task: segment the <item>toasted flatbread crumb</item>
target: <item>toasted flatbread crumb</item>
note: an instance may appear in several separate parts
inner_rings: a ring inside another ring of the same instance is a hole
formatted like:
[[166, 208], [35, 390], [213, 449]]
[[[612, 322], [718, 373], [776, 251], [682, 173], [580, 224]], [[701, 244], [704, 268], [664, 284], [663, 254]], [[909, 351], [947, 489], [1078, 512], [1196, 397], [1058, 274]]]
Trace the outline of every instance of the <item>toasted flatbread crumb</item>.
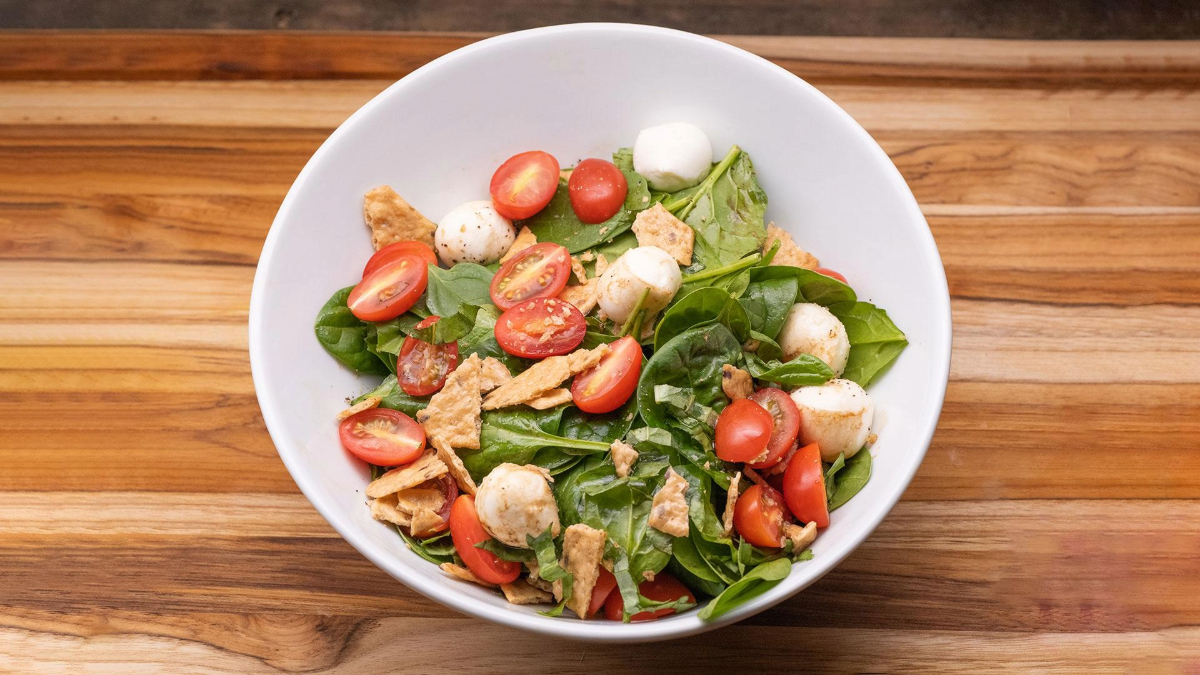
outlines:
[[338, 413], [336, 418], [340, 421], [344, 420], [360, 412], [378, 407], [382, 400], [382, 397], [375, 396], [371, 396], [356, 404]]
[[564, 535], [562, 565], [565, 570], [573, 575], [573, 583], [571, 596], [567, 601], [567, 607], [573, 611], [582, 619], [586, 619], [593, 589], [599, 576], [599, 568], [604, 552], [607, 535], [603, 530], [596, 529], [584, 524], [575, 524], [567, 528]]
[[632, 446], [620, 440], [615, 440], [610, 447], [613, 462], [618, 476], [622, 478], [628, 477], [632, 466], [637, 459], [639, 454]]
[[689, 532], [688, 521], [688, 506], [685, 495], [688, 483], [672, 469], [668, 469], [665, 484], [654, 494], [651, 511], [648, 521], [649, 525], [654, 528], [677, 537], [687, 536]]
[[491, 410], [516, 405], [539, 397], [562, 384], [566, 379], [595, 365], [609, 350], [608, 345], [604, 344], [591, 350], [581, 349], [564, 356], [552, 356], [536, 363], [528, 369], [494, 390], [483, 400], [483, 410]]
[[494, 357], [487, 357], [481, 362], [480, 381], [480, 387], [481, 393], [487, 393], [513, 378], [507, 367], [500, 361]]
[[564, 288], [557, 297], [562, 300], [574, 306], [583, 314], [588, 314], [598, 304], [599, 286], [599, 275], [578, 285], [569, 285]]
[[413, 515], [411, 519], [410, 530], [411, 536], [418, 538], [425, 538], [437, 532], [440, 527], [444, 525], [445, 521], [439, 514], [427, 508], [420, 508]]
[[404, 512], [397, 508], [394, 495], [385, 495], [384, 497], [370, 500], [370, 504], [371, 514], [374, 519], [407, 527], [411, 524], [411, 519], [409, 514]]
[[790, 523], [784, 522], [782, 529], [783, 535], [793, 543], [793, 553], [798, 553], [806, 548], [814, 542], [817, 535], [817, 528], [815, 522], [809, 522], [803, 527]]
[[586, 283], [588, 279], [585, 267], [582, 260], [577, 256], [571, 256], [571, 268], [574, 275], [580, 284]]
[[419, 510], [424, 509], [436, 511], [444, 504], [445, 496], [442, 490], [436, 487], [418, 487], [400, 491], [393, 495], [397, 508], [409, 514], [414, 514]]
[[554, 479], [548, 468], [531, 464], [524, 464], [524, 468], [537, 472], [549, 483], [554, 484]]
[[481, 362], [477, 354], [472, 355], [462, 363], [449, 375], [443, 388], [432, 396], [427, 407], [417, 413], [416, 419], [423, 427], [427, 437], [438, 437], [454, 448], [479, 449], [479, 436], [481, 425], [481, 397], [480, 388]]
[[467, 568], [451, 563], [442, 563], [439, 567], [445, 572], [459, 579], [470, 582], [475, 583], [488, 588], [496, 588], [496, 585], [485, 581], [478, 577]]
[[[540, 567], [536, 561], [530, 561], [525, 563], [529, 571], [526, 581], [531, 585], [548, 593], [553, 597], [555, 593], [554, 584], [545, 580], [540, 578]], [[561, 593], [561, 588], [558, 592]]]
[[741, 474], [739, 471], [732, 479], [728, 493], [723, 518], [723, 534], [728, 537], [733, 531], [733, 519], [737, 500], [739, 495]]
[[597, 278], [606, 272], [609, 265], [609, 262], [603, 254], [596, 254], [596, 262], [594, 266], [595, 274]]
[[553, 594], [535, 586], [525, 579], [520, 579], [513, 583], [500, 585], [501, 590], [510, 603], [518, 605], [542, 604], [552, 602]]
[[877, 441], [878, 437], [876, 433], [871, 433], [867, 438], [867, 446], [873, 446]]
[[656, 574], [653, 570], [645, 570], [642, 574], [643, 578], [647, 581], [654, 581]]
[[771, 264], [799, 267], [812, 270], [819, 267], [819, 260], [796, 244], [788, 233], [772, 223], [767, 228], [767, 233], [762, 250], [765, 253], [771, 249], [775, 241], [780, 241], [780, 248], [772, 260]]
[[513, 242], [508, 250], [499, 260], [501, 264], [506, 262], [513, 257], [522, 251], [538, 243], [536, 236], [527, 226], [522, 226], [518, 232]]
[[448, 468], [449, 472], [462, 492], [472, 495], [476, 495], [477, 487], [469, 473], [453, 448], [440, 438], [434, 437], [429, 440], [434, 447], [438, 457]]
[[730, 364], [723, 364], [722, 369], [722, 390], [731, 400], [735, 400], [747, 398], [754, 393], [753, 379], [748, 372]]
[[368, 485], [365, 492], [368, 497], [378, 498], [417, 486], [427, 481], [447, 473], [448, 469], [447, 465], [437, 457], [437, 453], [429, 449], [419, 458], [408, 465], [390, 470]]
[[693, 229], [673, 215], [659, 203], [648, 209], [641, 211], [637, 216], [632, 226], [639, 246], [653, 246], [663, 249], [673, 257], [680, 265], [689, 266], [692, 262], [695, 234]]
[[373, 188], [364, 195], [364, 220], [372, 231], [372, 243], [376, 251], [394, 242], [405, 240], [413, 240], [421, 242], [433, 248], [436, 224], [426, 218], [404, 200], [388, 185]]
[[572, 395], [569, 389], [563, 388], [555, 388], [535, 398], [526, 401], [524, 404], [537, 410], [543, 410], [555, 407], [572, 401]]

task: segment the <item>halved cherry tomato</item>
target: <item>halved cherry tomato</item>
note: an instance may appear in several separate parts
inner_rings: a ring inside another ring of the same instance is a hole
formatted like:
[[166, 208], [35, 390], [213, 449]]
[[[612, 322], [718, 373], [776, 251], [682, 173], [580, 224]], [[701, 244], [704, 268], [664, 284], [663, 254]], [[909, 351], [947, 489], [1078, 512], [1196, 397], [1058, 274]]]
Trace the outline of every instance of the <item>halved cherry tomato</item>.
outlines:
[[542, 242], [524, 249], [502, 265], [492, 279], [490, 286], [490, 296], [494, 304], [502, 310], [507, 310], [527, 300], [540, 297], [556, 297], [567, 285], [571, 272], [571, 259], [567, 248], [553, 242]]
[[530, 151], [515, 155], [504, 162], [495, 172], [490, 183], [490, 191], [495, 209], [502, 216], [515, 220], [529, 218], [544, 208], [553, 197], [559, 183], [559, 164], [553, 156], [543, 151]]
[[814, 522], [819, 529], [829, 526], [829, 515], [824, 480], [824, 474], [818, 445], [814, 443], [799, 449], [789, 464], [783, 478], [783, 493], [787, 506], [798, 521], [803, 523]]
[[579, 163], [572, 172], [568, 181], [568, 192], [572, 207], [576, 215], [582, 222], [590, 224], [600, 223], [610, 218], [618, 212], [624, 203], [628, 190], [628, 184], [624, 175], [613, 163], [600, 159], [585, 159]]
[[[412, 396], [426, 396], [440, 390], [445, 383], [447, 376], [458, 366], [458, 342], [435, 344], [407, 336], [402, 345], [397, 364], [397, 373], [399, 385], [404, 392]], [[436, 316], [429, 316], [415, 325], [416, 329], [427, 328], [441, 319]]]
[[815, 272], [831, 277], [840, 281], [843, 283], [848, 283], [846, 277], [839, 273], [831, 269], [819, 267], [814, 270]]
[[614, 575], [602, 566], [599, 569], [599, 576], [593, 588], [592, 595], [589, 606], [587, 610], [587, 616], [592, 617], [596, 615], [605, 604], [609, 596], [616, 589], [617, 583]]
[[516, 580], [522, 569], [520, 562], [502, 560], [492, 553], [475, 546], [492, 538], [484, 529], [477, 515], [473, 496], [463, 494], [455, 500], [451, 509], [448, 521], [455, 550], [471, 572], [486, 582], [496, 584], [510, 583]]
[[759, 404], [749, 399], [738, 399], [730, 403], [719, 415], [715, 430], [715, 450], [718, 457], [728, 462], [748, 462], [760, 456], [766, 450], [772, 434], [773, 419], [770, 413]]
[[428, 281], [428, 268], [424, 259], [410, 255], [405, 255], [376, 269], [356, 285], [348, 296], [347, 304], [354, 316], [366, 321], [385, 321], [396, 317], [410, 309], [425, 291]]
[[797, 407], [789, 395], [777, 388], [765, 388], [754, 393], [748, 398], [763, 406], [773, 417], [773, 429], [767, 449], [768, 455], [762, 462], [746, 464], [751, 468], [758, 470], [768, 468], [778, 463], [795, 442], [800, 428], [800, 415]]
[[378, 466], [389, 467], [407, 464], [417, 459], [425, 449], [426, 439], [424, 431], [412, 418], [401, 412], [385, 408], [374, 408], [352, 415], [339, 424], [339, 438], [345, 449], [364, 461]]
[[783, 495], [772, 488], [755, 484], [743, 492], [736, 501], [733, 524], [738, 534], [751, 544], [762, 547], [782, 547], [782, 524], [789, 515], [786, 510]]
[[[652, 581], [643, 581], [639, 586], [640, 594], [653, 601], [674, 601], [684, 597], [690, 602], [695, 603], [695, 596], [689, 589], [672, 576], [663, 572], [659, 572]], [[609, 595], [605, 605], [605, 617], [610, 620], [621, 621], [623, 617], [624, 607], [623, 599], [619, 591], [614, 591]], [[658, 619], [675, 613], [674, 609], [658, 609], [652, 612], [642, 612], [632, 615], [631, 621], [636, 622]]]
[[368, 261], [364, 269], [363, 277], [367, 276], [376, 269], [405, 255], [411, 255], [419, 258], [432, 265], [437, 265], [438, 261], [434, 252], [431, 248], [422, 242], [411, 240], [402, 240], [388, 245], [375, 252]]
[[572, 397], [575, 404], [582, 411], [595, 414], [611, 412], [624, 404], [636, 389], [642, 364], [643, 356], [641, 345], [631, 336], [625, 336], [609, 344], [610, 351], [596, 366], [576, 376], [571, 386]]
[[585, 337], [586, 325], [582, 313], [568, 302], [553, 298], [535, 298], [505, 311], [498, 319], [494, 331], [498, 345], [508, 353], [525, 358], [540, 358], [568, 353], [580, 345]]

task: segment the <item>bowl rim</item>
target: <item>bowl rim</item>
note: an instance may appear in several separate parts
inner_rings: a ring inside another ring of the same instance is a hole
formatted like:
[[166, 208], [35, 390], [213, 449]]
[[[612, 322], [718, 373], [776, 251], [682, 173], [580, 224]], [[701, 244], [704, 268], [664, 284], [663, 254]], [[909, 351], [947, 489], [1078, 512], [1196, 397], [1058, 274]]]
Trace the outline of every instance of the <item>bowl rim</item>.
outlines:
[[[296, 485], [325, 520], [364, 557], [415, 592], [469, 616], [541, 634], [595, 642], [622, 643], [645, 642], [690, 636], [731, 624], [775, 606], [826, 575], [864, 542], [896, 505], [922, 463], [938, 423], [949, 378], [952, 343], [952, 320], [948, 285], [935, 240], [910, 188], [888, 155], [857, 121], [819, 90], [801, 78], [762, 57], [719, 40], [674, 29], [628, 23], [578, 23], [535, 28], [491, 37], [454, 50], [421, 66], [380, 92], [340, 124], [311, 156], [297, 176], [281, 204], [264, 241], [253, 282], [249, 310], [249, 355], [254, 387], [264, 423], [280, 457]], [[879, 501], [880, 507], [860, 523], [860, 534], [851, 537], [842, 549], [828, 552], [806, 564], [806, 581], [789, 584], [794, 574], [763, 595], [712, 621], [702, 621], [693, 611], [660, 621], [631, 624], [553, 619], [478, 602], [429, 581], [392, 556], [374, 550], [374, 545], [358, 532], [359, 528], [314, 498], [316, 479], [304, 470], [296, 454], [283, 449], [294, 445], [277, 410], [284, 404], [269, 393], [263, 378], [267, 346], [262, 323], [267, 293], [266, 284], [283, 228], [298, 194], [304, 190], [316, 163], [361, 119], [387, 99], [416, 81], [433, 76], [441, 65], [499, 46], [549, 35], [594, 33], [637, 34], [694, 42], [774, 72], [782, 86], [798, 86], [814, 97], [814, 101], [845, 122], [867, 147], [903, 201], [909, 217], [926, 227], [915, 229], [921, 244], [932, 252], [935, 295], [929, 299], [941, 325], [930, 326], [931, 361], [941, 384], [927, 413], [915, 461], [894, 490]]]

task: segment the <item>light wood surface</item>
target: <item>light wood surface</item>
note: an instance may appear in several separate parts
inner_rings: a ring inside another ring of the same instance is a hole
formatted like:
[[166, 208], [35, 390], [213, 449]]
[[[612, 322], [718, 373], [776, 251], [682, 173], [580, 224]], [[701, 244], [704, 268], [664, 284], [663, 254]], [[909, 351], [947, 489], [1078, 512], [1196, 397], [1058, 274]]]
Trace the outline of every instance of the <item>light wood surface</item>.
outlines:
[[1079, 43], [771, 38], [731, 38], [812, 81], [860, 120], [894, 158], [929, 218], [949, 275], [956, 327], [951, 381], [939, 430], [911, 489], [874, 536], [829, 576], [776, 609], [714, 634], [655, 646], [605, 647], [557, 642], [462, 618], [402, 587], [346, 545], [300, 495], [274, 452], [255, 403], [246, 350], [246, 317], [254, 264], [273, 214], [296, 173], [332, 128], [392, 80], [477, 35], [0, 34], [0, 486], [0, 672], [611, 672], [695, 672], [698, 665], [767, 672], [814, 670], [847, 673], [1200, 673], [1200, 45], [1193, 43]]

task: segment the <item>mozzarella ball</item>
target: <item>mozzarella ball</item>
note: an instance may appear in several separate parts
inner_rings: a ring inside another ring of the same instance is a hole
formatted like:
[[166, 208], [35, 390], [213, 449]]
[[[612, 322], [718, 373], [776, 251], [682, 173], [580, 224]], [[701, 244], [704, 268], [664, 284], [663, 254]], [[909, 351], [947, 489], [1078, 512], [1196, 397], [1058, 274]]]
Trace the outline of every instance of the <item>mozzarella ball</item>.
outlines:
[[642, 293], [648, 289], [649, 293], [642, 306], [650, 313], [657, 312], [668, 305], [679, 289], [682, 278], [679, 266], [673, 257], [663, 249], [652, 246], [641, 246], [626, 251], [601, 275], [598, 285], [598, 304], [607, 316], [617, 324], [622, 324], [630, 317]]
[[785, 360], [791, 360], [802, 354], [809, 354], [821, 359], [831, 368], [836, 376], [840, 376], [844, 371], [850, 351], [850, 346], [845, 326], [826, 307], [812, 303], [797, 303], [789, 311], [779, 335], [778, 342], [784, 353]]
[[505, 463], [494, 468], [479, 484], [475, 500], [477, 514], [484, 529], [497, 540], [509, 546], [528, 549], [527, 536], [537, 537], [551, 527], [553, 535], [557, 535], [560, 530], [558, 507], [546, 476], [538, 468]]
[[659, 191], [673, 192], [696, 185], [708, 175], [713, 163], [711, 143], [705, 133], [694, 125], [682, 122], [676, 122], [643, 129], [636, 139], [633, 152], [634, 170], [646, 177], [651, 187]]
[[479, 200], [465, 203], [453, 209], [444, 216], [438, 224], [435, 233], [436, 253], [443, 263], [451, 265], [466, 261], [485, 265], [495, 262], [510, 248], [515, 238], [515, 232], [511, 221], [498, 213], [490, 200]]
[[832, 462], [843, 452], [848, 459], [865, 446], [873, 420], [874, 408], [868, 395], [861, 386], [851, 380], [833, 379], [821, 385], [800, 387], [790, 394], [799, 409], [801, 418], [800, 446], [818, 443], [822, 460]]

